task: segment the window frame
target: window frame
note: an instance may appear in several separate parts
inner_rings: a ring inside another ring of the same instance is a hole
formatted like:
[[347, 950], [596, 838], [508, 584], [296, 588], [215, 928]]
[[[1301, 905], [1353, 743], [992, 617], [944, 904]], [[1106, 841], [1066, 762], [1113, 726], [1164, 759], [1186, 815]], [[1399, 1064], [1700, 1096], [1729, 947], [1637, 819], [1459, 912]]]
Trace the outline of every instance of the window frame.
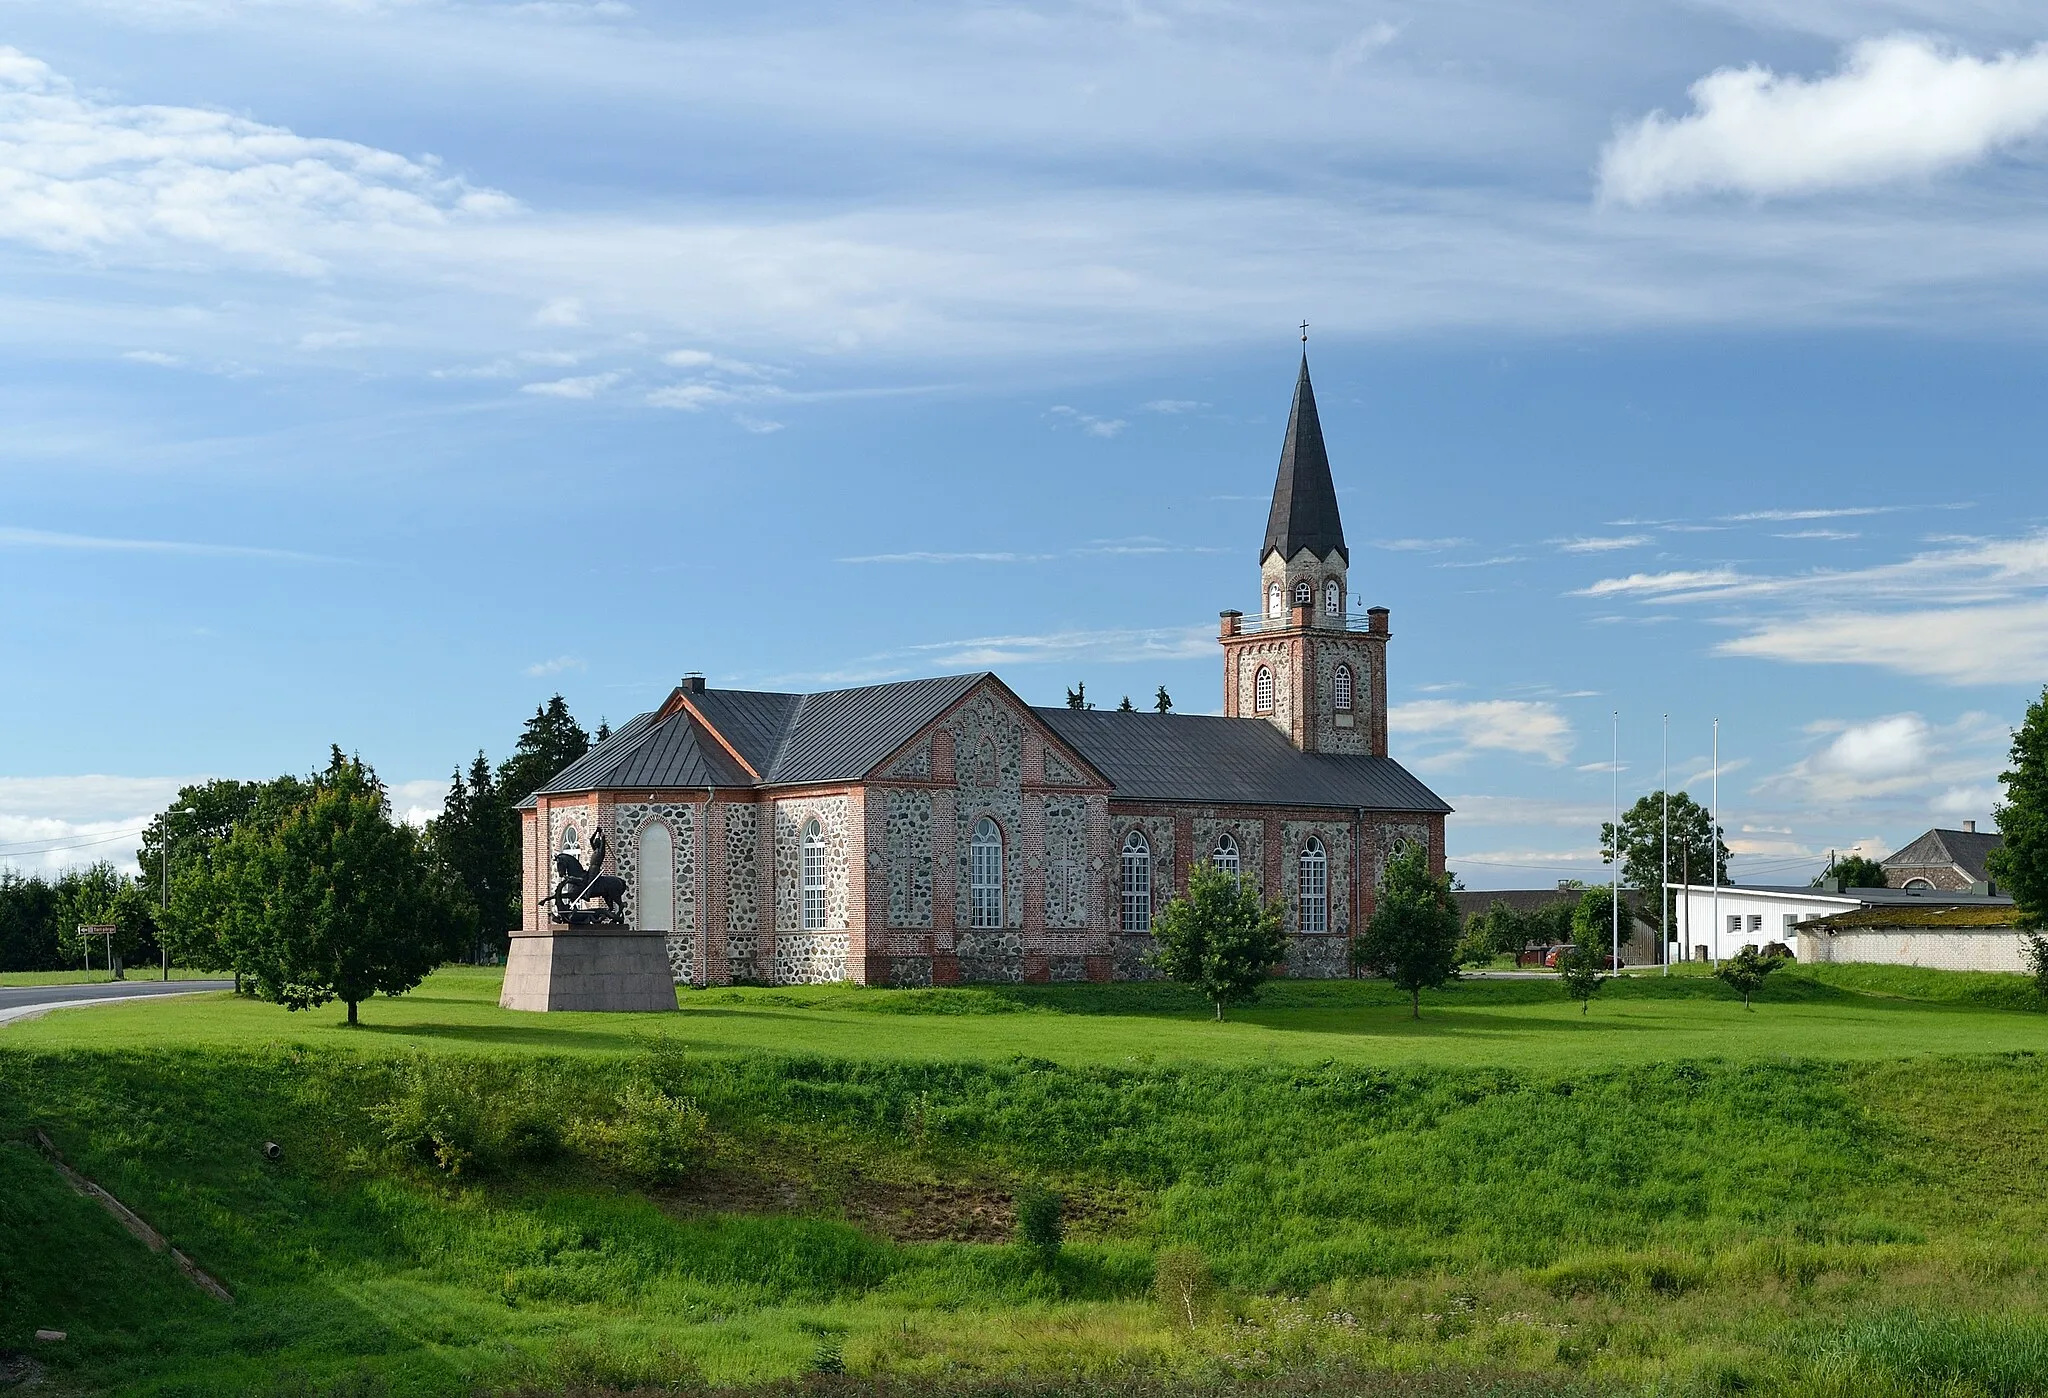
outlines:
[[1293, 606], [1314, 606], [1314, 591], [1313, 584], [1306, 579], [1299, 579], [1292, 590]]
[[802, 828], [799, 845], [799, 930], [809, 931], [822, 930], [826, 925], [826, 842], [821, 821], [813, 816]]
[[1325, 584], [1325, 615], [1333, 617], [1340, 616], [1342, 612], [1341, 597], [1341, 587], [1335, 579], [1328, 579]]
[[1141, 830], [1134, 828], [1128, 831], [1119, 853], [1120, 930], [1127, 933], [1150, 933], [1152, 928], [1152, 858], [1149, 841]]
[[[1242, 880], [1242, 849], [1231, 832], [1225, 831], [1219, 835], [1210, 853], [1210, 865], [1219, 871], [1226, 872], [1235, 880]], [[1227, 863], [1222, 856], [1228, 854]]]
[[1266, 599], [1266, 615], [1277, 618], [1284, 615], [1285, 610], [1284, 603], [1285, 592], [1281, 583], [1276, 580], [1268, 584]]
[[969, 881], [970, 903], [970, 926], [977, 929], [1001, 929], [1004, 925], [1004, 830], [992, 817], [984, 815], [977, 822], [971, 835]]
[[1355, 680], [1351, 666], [1347, 663], [1339, 663], [1333, 674], [1333, 688], [1332, 695], [1334, 712], [1353, 713], [1355, 706]]
[[1308, 934], [1320, 934], [1329, 931], [1328, 882], [1328, 854], [1319, 836], [1310, 836], [1297, 855], [1297, 883], [1296, 894], [1298, 931]]
[[1262, 664], [1257, 667], [1254, 678], [1254, 711], [1260, 714], [1272, 714], [1275, 710], [1276, 687], [1272, 669], [1269, 665]]

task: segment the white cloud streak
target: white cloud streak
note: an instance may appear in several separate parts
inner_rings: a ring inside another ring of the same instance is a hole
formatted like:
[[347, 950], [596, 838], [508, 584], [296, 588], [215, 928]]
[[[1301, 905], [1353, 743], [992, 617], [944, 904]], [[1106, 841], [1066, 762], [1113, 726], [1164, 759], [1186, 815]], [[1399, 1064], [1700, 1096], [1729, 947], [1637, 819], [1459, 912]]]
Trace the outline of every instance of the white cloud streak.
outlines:
[[1547, 702], [1508, 700], [1460, 701], [1429, 698], [1389, 706], [1389, 730], [1406, 738], [1451, 744], [1450, 748], [1418, 761], [1418, 766], [1443, 766], [1481, 752], [1509, 752], [1560, 765], [1568, 758], [1572, 743], [1571, 725], [1554, 705]]
[[185, 541], [92, 536], [7, 526], [0, 526], [0, 548], [164, 554], [209, 557], [223, 557], [281, 561], [330, 563], [346, 561], [323, 555], [258, 546]]

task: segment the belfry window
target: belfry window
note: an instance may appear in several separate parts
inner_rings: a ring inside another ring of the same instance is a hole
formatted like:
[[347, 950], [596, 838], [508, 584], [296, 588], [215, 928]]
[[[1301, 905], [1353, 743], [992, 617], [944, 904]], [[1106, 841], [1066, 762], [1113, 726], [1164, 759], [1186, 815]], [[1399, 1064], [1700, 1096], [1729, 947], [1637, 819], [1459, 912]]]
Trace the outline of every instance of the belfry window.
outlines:
[[1333, 579], [1325, 582], [1325, 614], [1333, 617], [1341, 615], [1341, 590], [1338, 583]]
[[1312, 585], [1306, 580], [1300, 580], [1295, 586], [1293, 595], [1295, 605], [1300, 606], [1311, 605], [1313, 601], [1313, 592]]
[[991, 819], [983, 816], [974, 828], [971, 844], [970, 872], [971, 926], [978, 928], [1000, 928], [1003, 924], [1003, 853], [1001, 828]]
[[1346, 664], [1341, 664], [1336, 667], [1333, 683], [1333, 698], [1335, 710], [1339, 712], [1350, 712], [1353, 707], [1353, 678], [1351, 668]]
[[820, 821], [812, 820], [804, 827], [800, 851], [801, 925], [804, 930], [822, 929], [826, 924], [825, 875], [826, 865], [826, 844]]
[[1274, 681], [1271, 669], [1265, 666], [1260, 666], [1255, 674], [1254, 691], [1255, 711], [1262, 714], [1272, 713], [1274, 707]]
[[1237, 880], [1241, 872], [1241, 857], [1239, 848], [1233, 836], [1226, 833], [1219, 837], [1211, 856], [1211, 866]]
[[1304, 846], [1298, 861], [1298, 894], [1299, 930], [1304, 933], [1320, 933], [1328, 931], [1327, 872], [1327, 857], [1320, 839], [1311, 837]]
[[1267, 611], [1269, 616], [1279, 617], [1283, 612], [1283, 606], [1282, 602], [1283, 594], [1281, 584], [1276, 581], [1270, 584], [1267, 590]]
[[1142, 833], [1134, 830], [1128, 834], [1121, 851], [1121, 927], [1124, 932], [1150, 932], [1151, 926], [1151, 857], [1148, 843]]

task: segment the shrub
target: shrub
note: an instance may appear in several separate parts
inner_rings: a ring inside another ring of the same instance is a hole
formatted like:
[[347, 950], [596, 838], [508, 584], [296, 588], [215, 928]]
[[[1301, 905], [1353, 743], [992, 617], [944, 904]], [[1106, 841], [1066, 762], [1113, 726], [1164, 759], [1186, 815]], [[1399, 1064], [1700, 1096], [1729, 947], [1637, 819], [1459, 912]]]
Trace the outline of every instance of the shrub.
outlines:
[[2035, 988], [2041, 996], [2048, 997], [2048, 939], [2036, 932], [2023, 938], [2023, 959], [2033, 980]]
[[557, 1096], [530, 1071], [510, 1072], [505, 1065], [470, 1059], [419, 1058], [394, 1065], [390, 1094], [366, 1108], [389, 1144], [454, 1176], [545, 1160], [559, 1149], [560, 1137], [553, 1108]]
[[1156, 1301], [1171, 1315], [1193, 1330], [1205, 1318], [1214, 1298], [1215, 1282], [1209, 1262], [1199, 1250], [1191, 1247], [1180, 1247], [1162, 1251], [1156, 1260], [1153, 1289]]
[[643, 1083], [632, 1083], [620, 1094], [614, 1113], [608, 1118], [589, 1118], [573, 1121], [565, 1135], [568, 1145], [597, 1162], [637, 1181], [670, 1183], [684, 1175], [704, 1154], [708, 1125], [705, 1115], [695, 1104]]
[[1059, 1194], [1042, 1188], [1033, 1188], [1020, 1195], [1017, 1201], [1017, 1227], [1020, 1240], [1047, 1260], [1059, 1253], [1065, 1233], [1061, 1215], [1063, 1200]]

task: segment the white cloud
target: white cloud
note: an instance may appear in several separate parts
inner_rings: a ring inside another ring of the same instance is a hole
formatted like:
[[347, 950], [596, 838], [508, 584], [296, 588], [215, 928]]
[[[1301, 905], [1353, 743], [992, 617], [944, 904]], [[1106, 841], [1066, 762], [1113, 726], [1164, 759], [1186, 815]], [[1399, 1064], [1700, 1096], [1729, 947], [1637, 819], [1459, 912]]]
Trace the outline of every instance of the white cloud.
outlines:
[[737, 413], [732, 420], [744, 430], [759, 435], [770, 434], [784, 430], [784, 424], [778, 421]]
[[1802, 664], [1852, 664], [1873, 666], [1956, 684], [2002, 684], [2034, 681], [2048, 671], [2048, 600], [2004, 604], [1895, 611], [1826, 611], [1767, 623], [1716, 646], [1716, 653]]
[[1576, 591], [1573, 595], [1596, 597], [1624, 595], [1659, 595], [1674, 593], [1696, 593], [1704, 590], [1725, 588], [1744, 581], [1744, 577], [1730, 569], [1710, 570], [1681, 570], [1655, 574], [1638, 573], [1619, 578], [1602, 579], [1583, 589]]
[[1658, 111], [1617, 134], [1602, 153], [1599, 178], [1603, 198], [1638, 205], [1676, 195], [1721, 191], [1763, 196], [1867, 185], [1925, 176], [1978, 162], [1993, 152], [2038, 135], [2048, 123], [2048, 47], [1984, 59], [1947, 49], [1928, 37], [1900, 34], [1862, 41], [1850, 49], [1839, 72], [1811, 80], [1757, 66], [1718, 70], [1692, 85], [1693, 112], [1677, 119]]
[[289, 273], [319, 277], [365, 233], [408, 234], [501, 215], [517, 207], [507, 196], [447, 175], [433, 165], [348, 141], [310, 138], [240, 117], [191, 107], [113, 105], [85, 96], [45, 64], [13, 48], [0, 48], [0, 236], [47, 250], [159, 264], [208, 253]]
[[563, 655], [530, 664], [524, 668], [523, 673], [530, 677], [541, 678], [554, 676], [570, 671], [580, 671], [586, 669], [586, 663], [582, 658], [571, 655]]
[[1903, 712], [1855, 722], [1811, 725], [1820, 745], [1785, 769], [1761, 779], [1754, 788], [1756, 795], [1792, 799], [1811, 809], [1852, 809], [1867, 815], [1874, 804], [1882, 804], [1912, 819], [1921, 812], [1954, 810], [1971, 816], [1987, 811], [1995, 799], [1995, 781], [2009, 729], [1988, 714], [1970, 712], [1947, 724], [1935, 724], [1917, 712]]
[[419, 827], [442, 813], [449, 785], [447, 779], [423, 779], [387, 783], [386, 792], [394, 815], [406, 824]]
[[625, 377], [617, 370], [593, 375], [570, 377], [554, 381], [530, 383], [522, 386], [521, 393], [575, 400], [590, 400]]
[[153, 350], [130, 350], [123, 353], [121, 357], [129, 361], [163, 367], [179, 367], [185, 362], [181, 356]]
[[1438, 765], [1482, 751], [1512, 752], [1562, 764], [1569, 755], [1573, 737], [1567, 719], [1549, 702], [1509, 700], [1460, 701], [1433, 699], [1394, 704], [1389, 710], [1390, 730], [1405, 737], [1452, 743], [1452, 749], [1421, 760], [1419, 766], [1434, 760]]
[[1371, 546], [1383, 550], [1405, 552], [1436, 552], [1469, 545], [1473, 541], [1462, 537], [1428, 538], [1411, 537], [1374, 540]]
[[[1910, 507], [1894, 505], [1796, 509], [1767, 509], [1718, 517], [1723, 522], [1731, 523], [1750, 522], [1794, 522], [1814, 520], [1881, 515], [1901, 512]], [[1911, 507], [1915, 509], [1938, 508], [1962, 508], [1955, 505]]]
[[326, 556], [268, 547], [184, 541], [91, 536], [0, 525], [0, 548], [27, 548], [86, 551], [154, 553], [200, 556], [234, 557], [302, 562], [336, 562], [345, 561]]
[[990, 668], [1006, 665], [1094, 660], [1124, 662], [1143, 660], [1210, 659], [1216, 647], [1213, 626], [1191, 627], [1073, 630], [1048, 633], [987, 636], [963, 640], [928, 643], [906, 648], [906, 653], [920, 656], [923, 662], [947, 667]]
[[1644, 546], [1651, 542], [1650, 536], [1636, 534], [1624, 536], [1594, 537], [1581, 537], [1551, 541], [1565, 553], [1593, 553], [1623, 550]]
[[1049, 410], [1049, 415], [1077, 424], [1089, 435], [1107, 439], [1116, 437], [1129, 424], [1123, 419], [1108, 419], [1084, 413], [1065, 405], [1056, 405]]
[[1140, 406], [1146, 411], [1167, 415], [1178, 415], [1197, 411], [1210, 406], [1206, 403], [1194, 400], [1176, 399], [1159, 399], [1146, 402]]
[[712, 383], [692, 383], [664, 387], [651, 391], [645, 399], [651, 406], [697, 412], [709, 407], [733, 403], [739, 396], [729, 389]]
[[575, 328], [587, 325], [587, 315], [584, 301], [578, 297], [557, 297], [547, 301], [534, 313], [533, 322], [536, 326], [555, 328]]
[[993, 551], [944, 552], [923, 551], [902, 552], [845, 557], [837, 560], [842, 563], [855, 564], [895, 564], [910, 563], [933, 564], [973, 563], [1031, 563], [1049, 561], [1056, 555], [1045, 554]]
[[1773, 537], [1790, 540], [1843, 541], [1861, 538], [1860, 532], [1829, 529], [1811, 529], [1776, 533]]

